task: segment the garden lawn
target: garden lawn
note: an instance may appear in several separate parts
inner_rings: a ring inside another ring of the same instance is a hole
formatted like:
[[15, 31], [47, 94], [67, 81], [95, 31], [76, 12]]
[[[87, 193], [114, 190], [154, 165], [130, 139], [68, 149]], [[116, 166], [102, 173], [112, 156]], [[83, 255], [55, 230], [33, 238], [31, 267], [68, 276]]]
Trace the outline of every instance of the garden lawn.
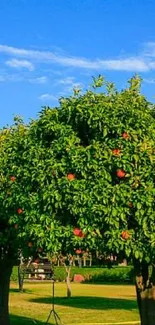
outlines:
[[[134, 286], [130, 285], [106, 285], [78, 284], [72, 283], [72, 298], [68, 299], [66, 297], [66, 283], [55, 283], [55, 309], [61, 319], [62, 323], [67, 325], [70, 324], [95, 323], [108, 323], [131, 322], [139, 320]], [[34, 324], [34, 319], [38, 325], [42, 325], [46, 320], [51, 308], [51, 283], [24, 283], [24, 293], [19, 293], [18, 290], [17, 284], [11, 282], [10, 295], [10, 303], [11, 325], [29, 325]], [[51, 319], [50, 324], [54, 323], [53, 317]]]

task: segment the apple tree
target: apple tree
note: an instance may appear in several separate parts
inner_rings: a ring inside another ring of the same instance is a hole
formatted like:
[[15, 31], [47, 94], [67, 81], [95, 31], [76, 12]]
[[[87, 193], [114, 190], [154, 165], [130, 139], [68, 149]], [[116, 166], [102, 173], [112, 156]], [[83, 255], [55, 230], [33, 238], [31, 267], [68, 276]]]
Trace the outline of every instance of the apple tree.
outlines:
[[9, 279], [13, 265], [21, 249], [25, 257], [34, 254], [42, 249], [48, 253], [66, 252], [71, 253], [75, 250], [84, 251], [88, 249], [100, 250], [101, 252], [132, 260], [135, 272], [137, 298], [142, 325], [153, 325], [155, 321], [155, 290], [154, 286], [155, 278], [155, 209], [154, 205], [155, 187], [155, 122], [153, 114], [153, 107], [140, 92], [140, 79], [136, 76], [129, 81], [129, 86], [121, 91], [117, 91], [112, 83], [105, 83], [105, 90], [98, 92], [98, 87], [102, 86], [104, 81], [101, 76], [93, 81], [93, 86], [82, 95], [76, 88], [72, 97], [66, 98], [61, 98], [59, 106], [54, 108], [45, 107], [40, 113], [37, 120], [32, 121], [26, 126], [18, 117], [12, 127], [1, 130], [0, 135], [0, 201], [1, 205], [0, 216], [0, 324], [9, 325], [8, 310], [8, 299]]

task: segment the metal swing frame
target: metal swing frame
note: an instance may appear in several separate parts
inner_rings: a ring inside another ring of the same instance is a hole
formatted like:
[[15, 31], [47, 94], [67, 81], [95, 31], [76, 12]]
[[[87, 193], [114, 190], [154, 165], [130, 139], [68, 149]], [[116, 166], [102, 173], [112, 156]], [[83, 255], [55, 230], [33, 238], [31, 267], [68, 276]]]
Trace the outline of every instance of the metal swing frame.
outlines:
[[47, 319], [45, 323], [45, 325], [50, 323], [49, 322], [49, 321], [52, 315], [53, 315], [55, 322], [56, 325], [62, 325], [61, 319], [60, 318], [55, 310], [55, 290], [54, 286], [55, 280], [54, 282], [54, 277], [51, 278], [52, 286], [52, 307]]

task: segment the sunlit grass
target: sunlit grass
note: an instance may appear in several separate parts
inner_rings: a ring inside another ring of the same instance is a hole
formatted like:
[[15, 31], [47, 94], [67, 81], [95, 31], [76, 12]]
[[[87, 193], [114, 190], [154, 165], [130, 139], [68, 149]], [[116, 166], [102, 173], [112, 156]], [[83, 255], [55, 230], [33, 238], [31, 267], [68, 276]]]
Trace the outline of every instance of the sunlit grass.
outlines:
[[[112, 323], [130, 321], [135, 321], [139, 320], [134, 286], [106, 285], [78, 284], [72, 283], [72, 298], [66, 298], [66, 287], [65, 283], [55, 283], [55, 309], [64, 324], [101, 323], [107, 322]], [[24, 283], [25, 292], [19, 294], [17, 285], [13, 283], [11, 284], [10, 303], [11, 325], [29, 325], [34, 324], [33, 320], [35, 320], [37, 324], [42, 324], [45, 322], [50, 311], [52, 302], [51, 295], [52, 290], [51, 283]], [[52, 317], [50, 324], [54, 323]]]

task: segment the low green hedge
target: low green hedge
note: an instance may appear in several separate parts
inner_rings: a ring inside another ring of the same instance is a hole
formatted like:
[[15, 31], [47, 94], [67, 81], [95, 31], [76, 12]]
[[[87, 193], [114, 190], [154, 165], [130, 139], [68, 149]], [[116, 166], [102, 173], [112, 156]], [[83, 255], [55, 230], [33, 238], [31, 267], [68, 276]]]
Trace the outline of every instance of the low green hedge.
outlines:
[[[85, 283], [128, 283], [130, 284], [134, 282], [134, 279], [133, 268], [130, 266], [126, 267], [114, 267], [110, 269], [106, 268], [85, 268], [87, 267], [80, 268], [76, 267], [72, 267], [71, 272], [71, 280], [73, 280], [75, 274], [79, 274], [83, 275], [85, 279]], [[60, 282], [65, 281], [66, 276], [66, 272], [64, 267], [54, 267], [54, 270], [55, 280]], [[12, 281], [17, 281], [18, 279], [18, 271], [17, 266], [15, 266], [12, 273], [11, 278]]]
[[11, 277], [11, 281], [18, 281], [18, 267], [16, 266], [14, 266], [12, 272]]

